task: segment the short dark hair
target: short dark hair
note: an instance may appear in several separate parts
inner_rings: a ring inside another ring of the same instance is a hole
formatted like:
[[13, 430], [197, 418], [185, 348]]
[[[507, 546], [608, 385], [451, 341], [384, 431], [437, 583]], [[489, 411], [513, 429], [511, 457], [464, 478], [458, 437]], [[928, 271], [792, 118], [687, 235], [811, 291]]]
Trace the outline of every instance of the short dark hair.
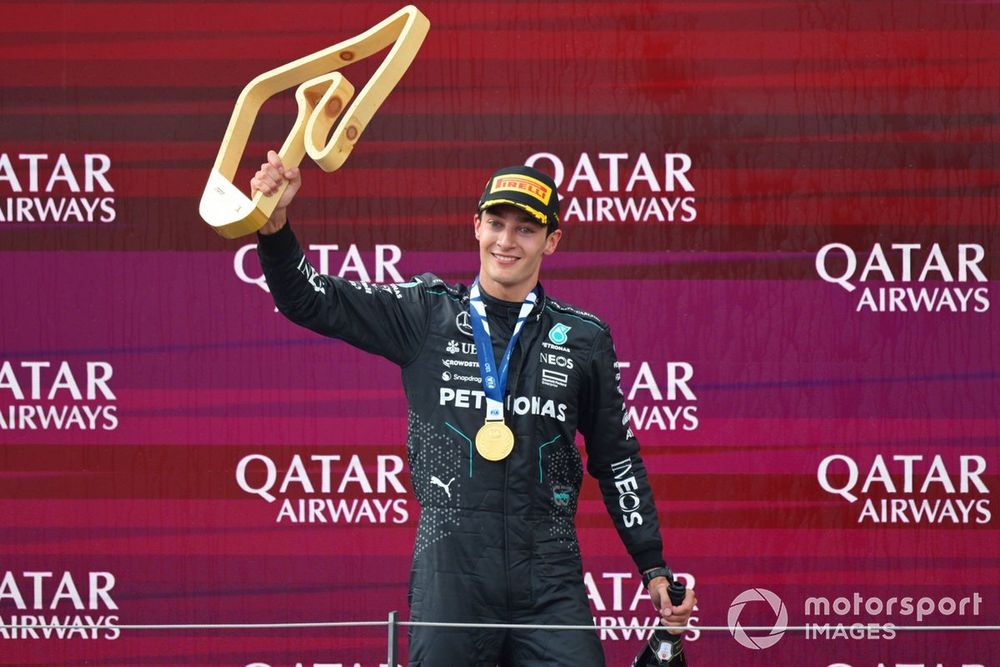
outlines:
[[509, 204], [496, 204], [498, 205], [489, 206], [476, 214], [482, 221], [482, 214], [491, 212], [497, 215], [496, 210], [502, 207], [507, 207], [518, 212], [524, 222], [528, 222], [545, 229], [546, 238], [555, 231], [556, 227], [549, 225], [544, 225], [532, 216], [517, 206]]

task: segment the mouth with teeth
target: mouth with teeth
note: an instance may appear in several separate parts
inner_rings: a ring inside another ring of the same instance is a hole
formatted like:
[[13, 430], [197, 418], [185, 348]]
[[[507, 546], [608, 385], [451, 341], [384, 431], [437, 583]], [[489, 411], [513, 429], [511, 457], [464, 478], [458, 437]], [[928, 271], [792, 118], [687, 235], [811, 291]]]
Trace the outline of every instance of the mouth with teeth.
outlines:
[[495, 253], [490, 253], [497, 263], [504, 266], [508, 266], [512, 265], [521, 258], [514, 256], [500, 254], [493, 252]]

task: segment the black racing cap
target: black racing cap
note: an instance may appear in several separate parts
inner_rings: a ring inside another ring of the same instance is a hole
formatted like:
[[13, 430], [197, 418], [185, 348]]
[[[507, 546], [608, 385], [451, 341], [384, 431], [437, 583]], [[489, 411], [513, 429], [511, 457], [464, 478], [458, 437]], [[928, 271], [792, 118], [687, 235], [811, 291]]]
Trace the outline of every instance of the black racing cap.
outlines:
[[516, 206], [527, 212], [538, 222], [555, 230], [559, 223], [559, 197], [555, 183], [549, 176], [531, 167], [522, 164], [500, 169], [493, 174], [487, 183], [478, 207], [478, 213], [492, 206], [507, 204]]

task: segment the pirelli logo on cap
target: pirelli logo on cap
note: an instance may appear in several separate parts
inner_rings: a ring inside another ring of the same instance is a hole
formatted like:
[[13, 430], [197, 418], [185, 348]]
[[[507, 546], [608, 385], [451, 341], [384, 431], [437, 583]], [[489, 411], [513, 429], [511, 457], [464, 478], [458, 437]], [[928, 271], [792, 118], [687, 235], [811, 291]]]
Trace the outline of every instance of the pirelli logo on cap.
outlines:
[[537, 179], [522, 175], [505, 175], [494, 177], [490, 190], [490, 194], [502, 191], [516, 191], [525, 193], [530, 195], [541, 201], [544, 205], [548, 205], [552, 194], [552, 189]]

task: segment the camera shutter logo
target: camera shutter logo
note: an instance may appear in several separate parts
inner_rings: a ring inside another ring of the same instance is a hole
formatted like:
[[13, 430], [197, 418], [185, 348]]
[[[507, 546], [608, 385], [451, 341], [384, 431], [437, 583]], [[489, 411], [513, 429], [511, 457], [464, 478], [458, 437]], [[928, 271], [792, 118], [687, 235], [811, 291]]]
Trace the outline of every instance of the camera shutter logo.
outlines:
[[[766, 589], [755, 588], [744, 591], [736, 597], [730, 606], [727, 619], [730, 632], [740, 645], [753, 650], [763, 650], [776, 644], [783, 636], [788, 618], [786, 607], [780, 598], [774, 593]], [[740, 616], [747, 603], [764, 602], [770, 606], [775, 615], [775, 623], [768, 635], [757, 637], [750, 637], [739, 623]]]

